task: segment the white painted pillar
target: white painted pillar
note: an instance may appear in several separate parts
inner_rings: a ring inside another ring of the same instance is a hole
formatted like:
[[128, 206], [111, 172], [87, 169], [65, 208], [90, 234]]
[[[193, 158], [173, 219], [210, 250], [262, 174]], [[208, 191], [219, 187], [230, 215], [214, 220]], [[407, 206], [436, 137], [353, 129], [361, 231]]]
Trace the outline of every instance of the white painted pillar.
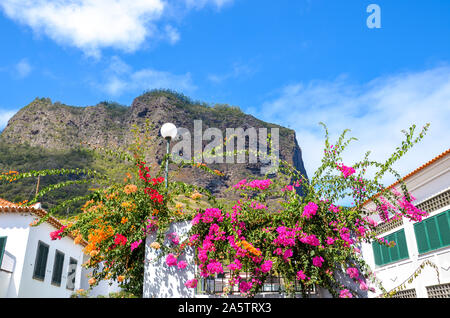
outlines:
[[[194, 254], [194, 248], [187, 246], [183, 255], [178, 258], [178, 261], [185, 260], [189, 265], [184, 269], [180, 269], [176, 266], [168, 266], [166, 263], [166, 256], [158, 257], [162, 255], [161, 250], [157, 250], [150, 247], [150, 244], [154, 242], [156, 238], [156, 232], [147, 236], [146, 241], [145, 254], [146, 260], [144, 271], [144, 277], [143, 298], [194, 298], [194, 289], [188, 288], [184, 285], [186, 281], [193, 279], [195, 275]], [[187, 234], [191, 227], [191, 221], [176, 223], [171, 225], [167, 234], [176, 233], [180, 238], [180, 242], [187, 238]], [[164, 244], [169, 244], [167, 237]]]

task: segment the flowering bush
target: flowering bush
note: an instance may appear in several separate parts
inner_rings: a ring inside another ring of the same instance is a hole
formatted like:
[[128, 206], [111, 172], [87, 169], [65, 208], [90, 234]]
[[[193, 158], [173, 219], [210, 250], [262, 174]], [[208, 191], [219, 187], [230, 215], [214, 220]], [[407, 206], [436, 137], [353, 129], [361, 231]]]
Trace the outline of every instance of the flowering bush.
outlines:
[[[345, 132], [335, 145], [330, 145], [327, 134], [323, 163], [311, 180], [307, 179], [286, 163], [282, 163], [279, 170], [287, 176], [288, 185], [285, 178], [278, 178], [258, 180], [242, 180], [231, 187], [241, 195], [231, 208], [212, 208], [201, 211], [193, 218], [190, 242], [196, 248], [196, 260], [199, 270], [197, 279], [214, 276], [227, 268], [231, 273], [226, 290], [237, 288], [244, 296], [253, 296], [258, 293], [270, 274], [280, 274], [284, 279], [284, 286], [288, 294], [294, 294], [297, 286], [305, 297], [307, 288], [313, 285], [326, 289], [335, 297], [349, 298], [357, 295], [358, 291], [343, 285], [336, 274], [343, 273], [364, 291], [373, 290], [368, 281], [379, 284], [362, 258], [358, 246], [362, 242], [376, 241], [391, 247], [395, 242], [388, 242], [375, 236], [376, 222], [366, 216], [361, 203], [384, 188], [378, 181], [387, 170], [396, 174], [390, 166], [416, 142], [423, 138], [427, 126], [414, 141], [411, 140], [414, 129], [407, 136], [407, 140], [387, 162], [383, 164], [364, 159], [350, 167], [343, 165], [341, 155], [350, 140], [345, 140]], [[395, 217], [405, 217], [417, 222], [427, 213], [412, 206], [412, 199], [401, 182], [404, 195], [383, 192], [383, 199], [374, 199], [379, 209], [388, 209], [395, 212]], [[381, 168], [374, 179], [365, 176], [368, 166]], [[340, 206], [339, 201], [347, 197], [353, 198], [352, 207]], [[191, 281], [186, 283], [186, 287], [195, 287]]]
[[[370, 270], [361, 257], [358, 244], [375, 240], [382, 244], [393, 245], [375, 235], [376, 222], [366, 216], [361, 204], [371, 197], [385, 219], [405, 217], [417, 221], [427, 214], [412, 205], [413, 199], [392, 166], [411, 146], [423, 137], [428, 127], [427, 125], [413, 141], [414, 127], [406, 135], [406, 140], [385, 163], [369, 161], [368, 156], [349, 167], [344, 165], [341, 154], [352, 139], [345, 140], [345, 131], [334, 145], [330, 145], [327, 130], [322, 164], [310, 180], [284, 161], [280, 163], [277, 177], [252, 180], [243, 179], [231, 187], [240, 196], [237, 201], [223, 205], [219, 204], [203, 189], [177, 182], [170, 182], [167, 190], [159, 173], [153, 174], [141, 153], [135, 149], [132, 156], [119, 154], [133, 164], [134, 174], [128, 173], [123, 183], [105, 181], [92, 171], [65, 171], [91, 176], [96, 182], [107, 185], [93, 192], [83, 207], [82, 212], [64, 227], [50, 234], [53, 240], [71, 234], [75, 239], [75, 243], [88, 242], [83, 251], [91, 257], [84, 266], [95, 269], [89, 283], [94, 286], [104, 279], [116, 280], [124, 290], [138, 296], [142, 295], [145, 258], [145, 239], [149, 233], [157, 231], [157, 240], [149, 244], [151, 248], [163, 250], [165, 257], [165, 266], [185, 269], [188, 264], [179, 260], [187, 247], [195, 248], [196, 252], [195, 261], [200, 273], [185, 282], [186, 288], [196, 288], [200, 278], [232, 271], [225, 291], [235, 287], [245, 296], [251, 297], [258, 293], [268, 277], [273, 274], [281, 274], [287, 294], [294, 294], [297, 286], [305, 297], [311, 285], [327, 289], [335, 297], [354, 297], [358, 291], [342, 284], [337, 274], [344, 273], [363, 290], [374, 290], [369, 285], [376, 282]], [[203, 196], [200, 192], [207, 195], [211, 202], [211, 207], [190, 211], [172, 198], [181, 194], [198, 201]], [[192, 228], [187, 239], [182, 242], [177, 233], [166, 233], [171, 223], [190, 219]], [[387, 171], [392, 173], [400, 180], [401, 192], [384, 190], [379, 181]], [[224, 175], [218, 171], [192, 162], [193, 166], [216, 175]], [[379, 169], [373, 178], [366, 177], [366, 169], [371, 166]], [[345, 197], [353, 199], [350, 207], [340, 204]], [[27, 175], [13, 174], [14, 179], [41, 174], [35, 172]], [[45, 191], [65, 185], [65, 182]], [[41, 192], [29, 204], [35, 203]], [[372, 196], [381, 191], [379, 198]], [[62, 171], [46, 171], [55, 174]], [[166, 238], [170, 243], [165, 246]]]

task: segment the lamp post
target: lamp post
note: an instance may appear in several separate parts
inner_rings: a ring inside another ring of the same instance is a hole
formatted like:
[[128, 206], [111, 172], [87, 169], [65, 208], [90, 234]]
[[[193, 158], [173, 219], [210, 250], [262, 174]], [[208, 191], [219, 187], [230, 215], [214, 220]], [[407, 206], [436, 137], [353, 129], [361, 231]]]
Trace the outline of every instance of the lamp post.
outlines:
[[[160, 132], [161, 132], [162, 137], [166, 139], [167, 143], [166, 152], [166, 154], [169, 154], [170, 148], [170, 141], [176, 137], [177, 133], [177, 129], [175, 125], [171, 123], [165, 123], [161, 128]], [[165, 186], [167, 189], [168, 185], [168, 165], [169, 161], [167, 157], [166, 163], [165, 176]]]

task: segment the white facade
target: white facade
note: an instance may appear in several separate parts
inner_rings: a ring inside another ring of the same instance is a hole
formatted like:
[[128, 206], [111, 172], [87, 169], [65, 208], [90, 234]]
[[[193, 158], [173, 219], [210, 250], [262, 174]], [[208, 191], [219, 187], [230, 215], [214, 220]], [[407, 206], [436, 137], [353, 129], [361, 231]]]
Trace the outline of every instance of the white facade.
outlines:
[[[194, 289], [184, 286], [185, 282], [194, 278], [196, 273], [196, 268], [194, 264], [194, 249], [187, 247], [183, 256], [178, 261], [183, 260], [187, 262], [188, 266], [184, 269], [180, 269], [175, 266], [169, 267], [165, 262], [166, 258], [161, 256], [163, 253], [159, 250], [154, 249], [150, 246], [156, 239], [156, 232], [147, 236], [146, 241], [145, 253], [146, 265], [144, 271], [144, 277], [143, 298], [219, 298], [223, 296], [215, 294], [197, 294]], [[176, 232], [182, 239], [187, 238], [187, 234], [190, 230], [192, 226], [190, 220], [185, 222], [175, 223], [171, 224], [167, 234]], [[332, 296], [327, 290], [319, 288], [309, 295], [312, 298], [331, 298]], [[265, 292], [254, 296], [257, 298], [283, 298], [287, 296], [283, 293], [273, 292]], [[340, 275], [336, 278], [347, 285], [353, 286], [353, 289], [357, 289], [355, 283], [349, 279], [347, 275]], [[238, 293], [228, 296], [232, 298], [243, 298]], [[367, 292], [361, 292], [359, 297], [366, 297]], [[169, 240], [166, 238], [165, 245], [169, 245]], [[301, 295], [296, 296], [301, 298]]]
[[[362, 244], [362, 254], [369, 266], [373, 269], [376, 276], [381, 281], [384, 288], [389, 291], [408, 280], [424, 261], [428, 260], [436, 265], [439, 271], [439, 283], [436, 271], [433, 267], [425, 266], [419, 276], [414, 279], [412, 283], [406, 283], [406, 292], [403, 296], [423, 298], [428, 298], [427, 287], [450, 283], [450, 245], [423, 253], [419, 253], [418, 245], [414, 226], [415, 222], [404, 219], [402, 223], [382, 233], [378, 237], [384, 237], [403, 229], [405, 234], [408, 254], [408, 258], [380, 266], [376, 265], [372, 244]], [[450, 200], [441, 198], [448, 198], [448, 192], [450, 188], [450, 153], [449, 150], [409, 175], [404, 180], [408, 190], [417, 200], [412, 203], [431, 214], [425, 220], [450, 210]], [[375, 207], [374, 202], [370, 202], [364, 207], [369, 210]], [[371, 218], [381, 224], [380, 216], [373, 214]], [[431, 212], [427, 208], [430, 202], [436, 202]], [[369, 297], [377, 297], [381, 292], [377, 290], [375, 294], [369, 293]], [[396, 190], [400, 190], [398, 184]]]
[[[143, 298], [194, 298], [194, 289], [185, 287], [184, 283], [189, 280], [195, 278], [194, 250], [187, 248], [183, 259], [189, 264], [185, 269], [180, 269], [175, 266], [169, 267], [165, 262], [165, 257], [157, 258], [162, 255], [160, 250], [156, 250], [150, 247], [150, 244], [154, 242], [156, 238], [156, 234], [154, 233], [147, 236], [146, 241], [145, 254], [146, 264], [144, 272], [144, 283]], [[185, 237], [191, 227], [190, 222], [172, 223], [168, 233], [176, 233], [181, 237]], [[168, 239], [165, 243], [168, 244]]]
[[[29, 225], [36, 217], [28, 213], [16, 213], [0, 213], [0, 236], [6, 236], [7, 238], [4, 257], [1, 265], [0, 276], [0, 297], [13, 297], [36, 298], [40, 297], [51, 298], [63, 298], [70, 297], [74, 290], [79, 289], [81, 278], [81, 266], [83, 259], [82, 246], [74, 244], [74, 241], [70, 238], [66, 237], [59, 240], [52, 241], [49, 234], [56, 229], [46, 222], [36, 227], [30, 227]], [[40, 280], [33, 278], [36, 257], [39, 241], [49, 246], [44, 280]], [[51, 283], [56, 250], [64, 253], [64, 260], [60, 287]], [[75, 284], [73, 290], [67, 288], [70, 258], [73, 258], [77, 263], [75, 274]]]
[[[106, 297], [111, 293], [121, 292], [121, 289], [117, 281], [107, 280], [102, 280], [94, 287], [89, 291], [89, 297], [105, 296]], [[87, 269], [83, 267], [81, 273], [82, 277], [81, 278], [80, 289], [89, 290], [90, 286], [88, 282], [90, 278], [93, 271], [92, 269]], [[84, 255], [83, 259], [83, 263], [87, 262], [90, 256]]]
[[[0, 269], [0, 298], [67, 298], [78, 289], [89, 290], [88, 281], [92, 270], [80, 266], [90, 258], [83, 253], [83, 246], [74, 244], [73, 238], [65, 237], [60, 240], [51, 240], [50, 233], [56, 230], [53, 226], [45, 222], [35, 228], [28, 225], [37, 218], [29, 212], [19, 213], [9, 213], [1, 212], [0, 217], [0, 237], [7, 237], [5, 251]], [[49, 246], [44, 281], [33, 277], [39, 241]], [[116, 281], [103, 281], [89, 291], [89, 297], [106, 296], [113, 292], [119, 292], [121, 289]], [[52, 277], [56, 251], [64, 254], [64, 260], [62, 270], [61, 282], [59, 286], [52, 284]], [[75, 278], [75, 284], [68, 283], [73, 276], [69, 276], [69, 263], [71, 259], [76, 261]]]

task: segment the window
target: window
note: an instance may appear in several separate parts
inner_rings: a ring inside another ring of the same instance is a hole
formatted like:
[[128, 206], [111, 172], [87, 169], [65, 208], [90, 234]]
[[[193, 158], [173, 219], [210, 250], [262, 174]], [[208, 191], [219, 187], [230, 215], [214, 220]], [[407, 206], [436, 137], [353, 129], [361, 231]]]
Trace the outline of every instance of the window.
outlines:
[[421, 254], [444, 247], [450, 245], [450, 230], [449, 226], [450, 220], [450, 210], [449, 210], [435, 216], [428, 218], [421, 222], [414, 225], [415, 234], [419, 253]]
[[417, 298], [416, 289], [407, 289], [409, 290], [404, 290], [396, 292], [397, 293], [393, 295], [392, 298]]
[[428, 296], [430, 298], [450, 298], [450, 284], [448, 283], [446, 284], [436, 285], [432, 286], [428, 286], [426, 287]]
[[33, 277], [33, 278], [44, 281], [45, 276], [46, 268], [49, 249], [49, 245], [46, 244], [40, 241], [38, 243], [38, 247], [36, 255]]
[[56, 250], [53, 268], [52, 280], [51, 283], [57, 286], [61, 285], [62, 272], [64, 261], [64, 253], [60, 252], [61, 251]]
[[70, 257], [68, 275], [67, 279], [67, 283], [66, 288], [70, 290], [74, 290], [75, 286], [76, 270], [77, 265], [77, 261], [75, 259], [71, 258]]
[[393, 233], [384, 238], [389, 242], [393, 241], [396, 243], [394, 247], [390, 247], [382, 245], [377, 242], [373, 242], [372, 245], [376, 265], [381, 266], [394, 262], [405, 259], [409, 258], [405, 234], [404, 229]]
[[5, 250], [7, 237], [0, 237], [0, 268], [1, 268], [3, 257]]

